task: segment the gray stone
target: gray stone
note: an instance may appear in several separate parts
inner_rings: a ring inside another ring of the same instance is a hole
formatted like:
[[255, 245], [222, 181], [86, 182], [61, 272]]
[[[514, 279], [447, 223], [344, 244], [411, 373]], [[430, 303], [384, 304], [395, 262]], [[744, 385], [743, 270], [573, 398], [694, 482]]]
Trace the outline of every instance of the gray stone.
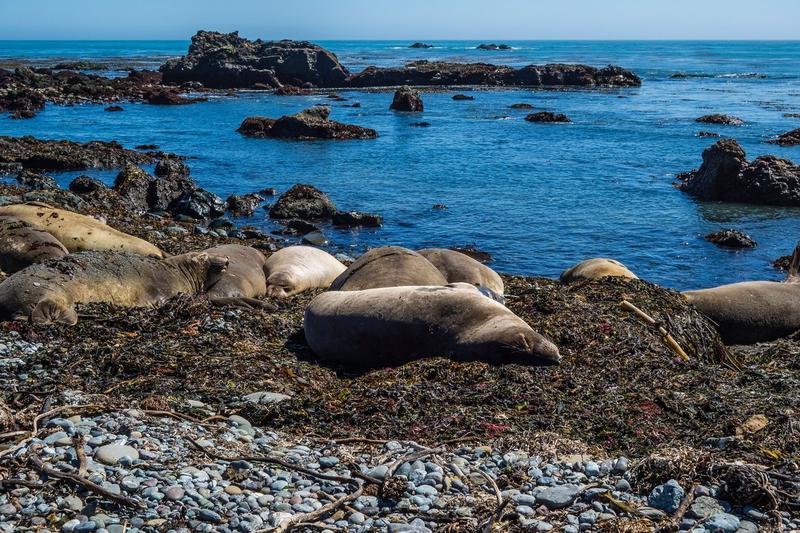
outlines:
[[547, 488], [537, 495], [537, 503], [544, 505], [549, 509], [558, 509], [570, 506], [580, 493], [581, 487], [574, 485], [563, 485]]
[[698, 496], [690, 507], [687, 514], [691, 517], [700, 519], [704, 519], [717, 513], [724, 512], [724, 508], [717, 502], [717, 500], [709, 496]]
[[684, 489], [680, 486], [676, 480], [670, 480], [666, 483], [658, 486], [653, 489], [648, 499], [648, 502], [650, 506], [670, 514], [677, 511], [684, 497], [685, 493]]
[[216, 524], [221, 523], [221, 516], [217, 513], [211, 510], [207, 509], [201, 509], [197, 515], [199, 519], [205, 522]]
[[113, 466], [119, 463], [121, 459], [126, 457], [135, 460], [139, 460], [139, 454], [137, 450], [130, 446], [118, 444], [109, 444], [97, 448], [95, 455], [95, 459], [105, 464]]
[[756, 523], [745, 520], [741, 520], [737, 529], [736, 533], [757, 533], [759, 529]]
[[3, 504], [5, 505], [0, 505], [0, 515], [10, 516], [13, 515], [17, 514], [17, 512], [16, 507], [12, 504]]
[[716, 531], [720, 530], [726, 533], [735, 533], [739, 527], [740, 521], [738, 517], [727, 513], [717, 513], [708, 518], [704, 523], [707, 530], [716, 532]]
[[266, 391], [262, 391], [244, 395], [243, 399], [248, 402], [259, 404], [265, 404], [278, 403], [288, 399], [291, 397], [284, 394]]
[[628, 470], [629, 464], [629, 460], [625, 457], [619, 457], [615, 462], [612, 471], [615, 474], [619, 475], [624, 474]]

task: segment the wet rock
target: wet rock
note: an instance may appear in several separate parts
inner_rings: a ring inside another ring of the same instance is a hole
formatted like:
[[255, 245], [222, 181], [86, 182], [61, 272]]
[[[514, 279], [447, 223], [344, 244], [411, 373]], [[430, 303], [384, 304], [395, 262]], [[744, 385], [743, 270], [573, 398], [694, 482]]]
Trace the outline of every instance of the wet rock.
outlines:
[[273, 94], [280, 96], [294, 96], [309, 95], [313, 92], [309, 89], [303, 89], [299, 87], [292, 85], [285, 85], [274, 90]]
[[187, 216], [193, 219], [204, 220], [218, 217], [224, 214], [225, 204], [221, 198], [210, 192], [199, 188], [194, 190], [182, 193], [169, 207], [170, 212], [177, 216], [180, 215]]
[[492, 255], [488, 252], [480, 250], [471, 244], [467, 246], [455, 247], [451, 247], [450, 249], [464, 254], [480, 262], [484, 263], [488, 263], [493, 261]]
[[23, 87], [9, 90], [4, 93], [0, 92], [0, 113], [9, 113], [12, 119], [22, 119], [33, 118], [40, 111], [44, 109], [45, 103], [45, 99], [40, 93], [28, 88]]
[[226, 201], [227, 209], [235, 216], [251, 216], [255, 211], [263, 200], [258, 194], [253, 193], [245, 195], [230, 195]]
[[800, 145], [800, 128], [779, 135], [776, 139], [766, 141], [772, 144], [775, 144], [783, 146], [793, 146]]
[[685, 495], [684, 489], [674, 480], [670, 480], [666, 483], [658, 486], [653, 489], [648, 498], [649, 505], [654, 508], [669, 514], [673, 513], [677, 511]]
[[800, 167], [788, 160], [769, 155], [761, 156], [750, 162], [746, 161], [746, 154], [740, 145], [733, 139], [723, 139], [703, 151], [703, 162], [699, 169], [678, 176], [678, 188], [702, 200], [714, 200], [771, 205], [794, 206], [800, 205]]
[[114, 183], [114, 189], [119, 195], [130, 209], [138, 213], [143, 213], [149, 210], [148, 195], [150, 184], [155, 178], [151, 176], [141, 168], [134, 164], [128, 164], [123, 169], [116, 177]]
[[546, 111], [533, 113], [526, 116], [525, 120], [530, 122], [551, 123], [568, 123], [572, 121], [565, 114]]
[[22, 185], [31, 189], [35, 189], [39, 190], [44, 189], [58, 189], [58, 185], [54, 179], [47, 175], [25, 169], [16, 176], [16, 181]]
[[479, 50], [489, 51], [508, 50], [513, 49], [509, 45], [503, 44], [488, 43], [484, 43], [477, 46], [476, 49]]
[[193, 37], [187, 55], [181, 58], [171, 60], [161, 67], [164, 83], [181, 83], [189, 81], [198, 81], [211, 88], [254, 88], [258, 84], [266, 88], [276, 88], [286, 85], [301, 86], [306, 83], [319, 87], [334, 87], [343, 85], [349, 74], [348, 70], [340, 64], [335, 54], [309, 42], [288, 40], [276, 41], [249, 40], [241, 37], [235, 32], [226, 34], [199, 30]]
[[515, 103], [510, 106], [510, 108], [514, 109], [525, 110], [529, 110], [534, 108], [534, 106], [528, 103]]
[[82, 199], [71, 192], [60, 189], [45, 189], [43, 190], [32, 190], [27, 192], [22, 195], [22, 202], [42, 202], [53, 206], [75, 211], [85, 208], [85, 203]]
[[435, 47], [433, 45], [421, 42], [415, 42], [409, 46], [409, 48], [420, 49], [427, 49]]
[[104, 111], [109, 112], [119, 112], [124, 111], [124, 108], [118, 105], [112, 105], [105, 108], [104, 107]]
[[430, 127], [431, 125], [431, 123], [423, 121], [419, 122], [415, 122], [410, 124], [410, 126], [415, 127]]
[[744, 121], [737, 117], [728, 115], [720, 114], [709, 114], [696, 118], [694, 122], [702, 123], [724, 125], [732, 125], [736, 126], [743, 125]]
[[137, 150], [150, 150], [150, 151], [159, 149], [159, 145], [153, 144], [143, 144], [135, 146], [136, 151]]
[[383, 218], [379, 215], [353, 211], [348, 212], [338, 211], [332, 215], [332, 222], [335, 226], [346, 227], [380, 227], [383, 223]]
[[285, 220], [289, 219], [318, 220], [331, 218], [336, 211], [336, 207], [326, 194], [312, 186], [303, 184], [296, 184], [280, 196], [268, 213], [271, 218]]
[[725, 229], [704, 236], [706, 240], [720, 246], [732, 248], [751, 248], [756, 247], [757, 243], [752, 237], [740, 231], [733, 229]]
[[207, 101], [207, 98], [200, 97], [194, 98], [188, 98], [182, 95], [178, 90], [172, 89], [160, 89], [149, 93], [146, 95], [145, 100], [148, 104], [157, 105], [187, 105]]
[[458, 101], [462, 101], [475, 100], [474, 96], [467, 95], [461, 94], [457, 94], [452, 97], [453, 100]]
[[713, 132], [703, 131], [701, 131], [696, 134], [697, 137], [706, 138], [717, 138], [721, 137], [721, 135], [717, 133]]
[[315, 225], [300, 219], [292, 219], [285, 222], [284, 224], [291, 234], [302, 235], [316, 231], [321, 229]]
[[[167, 157], [159, 160], [155, 167], [154, 172], [155, 176], [165, 178], [185, 178], [189, 176], [190, 172], [189, 168], [181, 159], [173, 157]], [[159, 148], [155, 145], [151, 145], [155, 149]]]
[[363, 139], [376, 139], [378, 135], [375, 130], [354, 125], [343, 124], [329, 119], [330, 108], [326, 106], [316, 106], [292, 115], [284, 116], [277, 119], [262, 117], [247, 117], [236, 131], [250, 137], [306, 140], [323, 139], [340, 140]]
[[80, 60], [82, 61], [61, 62], [53, 66], [52, 69], [57, 70], [93, 70], [98, 71], [103, 70], [107, 70], [108, 66], [104, 64], [90, 61]]
[[420, 112], [424, 110], [424, 106], [421, 98], [419, 92], [407, 86], [403, 86], [395, 92], [390, 108], [393, 110], [411, 112]]
[[327, 243], [328, 241], [327, 237], [320, 231], [315, 231], [302, 236], [302, 243], [311, 245], [316, 246], [321, 246]]
[[22, 137], [12, 137], [0, 136], [0, 164], [7, 163], [17, 164], [28, 169], [61, 171], [76, 170], [86, 170], [92, 168], [120, 168], [129, 163], [140, 164], [152, 163], [155, 159], [152, 155], [123, 148], [120, 144], [114, 141], [110, 142], [96, 141], [82, 143], [60, 140], [40, 140], [30, 136]]

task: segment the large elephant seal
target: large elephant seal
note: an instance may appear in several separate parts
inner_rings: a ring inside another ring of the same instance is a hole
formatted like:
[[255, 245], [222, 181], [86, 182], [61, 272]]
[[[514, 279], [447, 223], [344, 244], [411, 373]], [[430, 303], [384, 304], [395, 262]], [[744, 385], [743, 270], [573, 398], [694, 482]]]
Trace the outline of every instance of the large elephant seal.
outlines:
[[232, 244], [218, 246], [204, 250], [210, 257], [229, 260], [227, 269], [207, 291], [208, 296], [214, 298], [234, 298], [238, 297], [259, 298], [266, 295], [266, 280], [264, 270], [266, 259], [263, 253], [252, 247]]
[[202, 291], [224, 272], [227, 263], [209, 257], [207, 253], [193, 252], [161, 260], [128, 252], [90, 252], [73, 253], [61, 259], [33, 265], [12, 275], [0, 284], [0, 320], [27, 318], [36, 323], [58, 322], [72, 325], [78, 322], [74, 304], [102, 302], [124, 307], [142, 307], [151, 306], [181, 293], [194, 294]]
[[396, 246], [390, 246], [371, 249], [361, 256], [336, 278], [330, 286], [331, 290], [344, 291], [351, 291], [385, 287], [412, 286], [427, 286], [446, 285], [447, 281], [440, 271], [431, 263], [421, 255], [411, 250]]
[[147, 256], [162, 258], [164, 253], [149, 242], [114, 229], [94, 218], [69, 211], [60, 209], [38, 202], [0, 206], [0, 216], [17, 218], [37, 229], [47, 232], [60, 241], [70, 253], [92, 250], [100, 251], [109, 250], [125, 251]]
[[440, 271], [448, 283], [462, 282], [488, 289], [501, 296], [504, 292], [504, 284], [501, 278], [495, 271], [476, 260], [458, 251], [439, 248], [430, 248], [417, 251]]
[[474, 289], [448, 286], [403, 286], [350, 291], [331, 291], [320, 294], [306, 308], [304, 322], [305, 337], [310, 347], [320, 358], [356, 366], [373, 366], [394, 365], [423, 357], [446, 356], [459, 360], [480, 360], [495, 363], [515, 363], [533, 365], [557, 364], [561, 356], [556, 346], [535, 331], [506, 307], [484, 296]]
[[607, 277], [619, 277], [631, 279], [638, 279], [638, 277], [620, 262], [613, 259], [603, 258], [593, 258], [579, 263], [563, 272], [560, 277], [560, 282], [566, 285], [581, 280], [595, 280]]
[[341, 262], [325, 251], [309, 246], [291, 246], [279, 250], [271, 255], [266, 261], [264, 267], [266, 278], [266, 289], [268, 297], [285, 298], [313, 288], [327, 288], [346, 268]]
[[9, 274], [23, 269], [32, 264], [41, 262], [47, 259], [59, 258], [69, 254], [68, 250], [52, 235], [33, 226], [21, 220], [11, 217], [0, 217], [0, 270]]
[[702, 290], [688, 291], [683, 293], [690, 303], [701, 313], [715, 322], [725, 344], [750, 344], [775, 340], [800, 330], [800, 284], [765, 281], [747, 281]]

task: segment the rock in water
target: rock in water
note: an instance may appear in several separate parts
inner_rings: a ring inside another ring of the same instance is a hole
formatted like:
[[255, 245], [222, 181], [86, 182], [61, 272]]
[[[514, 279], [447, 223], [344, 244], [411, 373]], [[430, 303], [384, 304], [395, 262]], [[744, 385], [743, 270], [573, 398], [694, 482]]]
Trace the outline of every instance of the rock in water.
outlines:
[[525, 120], [530, 122], [553, 123], [568, 123], [572, 121], [565, 114], [546, 111], [533, 113], [526, 116]]
[[461, 101], [474, 100], [474, 96], [461, 94], [457, 94], [452, 97], [453, 100], [457, 101]]
[[304, 140], [325, 139], [337, 140], [370, 139], [377, 138], [378, 134], [375, 130], [354, 125], [343, 124], [329, 119], [330, 108], [326, 106], [316, 106], [295, 114], [275, 119], [263, 117], [249, 117], [244, 120], [237, 131], [248, 137], [272, 138]]
[[326, 194], [312, 186], [303, 184], [296, 184], [280, 196], [269, 212], [270, 218], [288, 220], [286, 219], [318, 220], [331, 218], [336, 211], [336, 207]]
[[146, 95], [145, 100], [147, 103], [155, 105], [184, 105], [207, 101], [207, 99], [202, 97], [196, 98], [189, 98], [182, 96], [176, 89], [159, 89]]
[[736, 126], [743, 125], [744, 121], [740, 118], [728, 115], [718, 114], [709, 114], [711, 115], [706, 115], [696, 118], [695, 122], [712, 124], [727, 125], [732, 125]]
[[54, 179], [47, 175], [27, 170], [24, 170], [16, 176], [16, 181], [22, 185], [31, 189], [39, 190], [44, 189], [59, 189], [58, 185]]
[[487, 51], [510, 50], [513, 48], [508, 45], [504, 44], [497, 44], [493, 43], [489, 44], [484, 43], [477, 46], [476, 49], [481, 50]]
[[779, 135], [776, 139], [766, 141], [772, 144], [775, 144], [783, 146], [793, 146], [800, 145], [800, 128]]
[[422, 112], [424, 108], [423, 102], [418, 91], [414, 90], [407, 86], [403, 86], [395, 92], [390, 109], [399, 111], [416, 112]]
[[757, 244], [756, 242], [752, 237], [740, 231], [732, 229], [727, 229], [709, 234], [705, 236], [706, 240], [720, 246], [732, 248], [754, 248]]
[[409, 48], [420, 49], [426, 49], [433, 48], [433, 45], [421, 42], [416, 42], [409, 46]]
[[349, 212], [338, 211], [332, 215], [332, 222], [335, 226], [346, 227], [380, 227], [383, 223], [383, 216], [372, 214], [353, 211]]
[[285, 84], [301, 86], [307, 83], [319, 87], [343, 86], [350, 72], [340, 64], [335, 54], [309, 42], [288, 40], [276, 41], [249, 40], [241, 37], [235, 32], [226, 34], [199, 30], [193, 37], [187, 55], [181, 58], [170, 60], [160, 68], [165, 83], [182, 83], [190, 81], [198, 81], [210, 88], [255, 88], [257, 83], [267, 88], [278, 88]]
[[259, 205], [263, 199], [258, 194], [252, 193], [245, 195], [230, 195], [226, 201], [226, 208], [235, 216], [251, 216]]
[[788, 160], [771, 155], [761, 156], [751, 162], [747, 162], [745, 152], [735, 140], [723, 139], [703, 151], [703, 162], [699, 169], [679, 175], [678, 188], [702, 200], [711, 200], [785, 206], [800, 206], [800, 167]]

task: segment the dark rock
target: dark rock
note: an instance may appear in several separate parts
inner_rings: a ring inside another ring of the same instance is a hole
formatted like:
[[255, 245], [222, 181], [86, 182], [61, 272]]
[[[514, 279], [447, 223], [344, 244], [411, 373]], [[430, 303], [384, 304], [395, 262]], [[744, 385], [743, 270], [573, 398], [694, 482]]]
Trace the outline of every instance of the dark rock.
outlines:
[[219, 217], [224, 214], [225, 204], [222, 199], [210, 192], [199, 188], [194, 190], [185, 192], [169, 206], [169, 210], [175, 215], [181, 215], [201, 220]]
[[725, 125], [732, 125], [736, 126], [743, 125], [744, 121], [737, 117], [727, 115], [719, 114], [709, 114], [711, 115], [706, 115], [696, 118], [695, 122], [712, 124]]
[[274, 90], [274, 94], [280, 96], [298, 96], [303, 95], [303, 96], [312, 94], [312, 91], [309, 89], [302, 89], [299, 87], [292, 85], [285, 85]]
[[336, 211], [336, 207], [326, 194], [309, 185], [297, 184], [280, 196], [275, 204], [270, 210], [269, 214], [272, 219], [289, 219], [318, 220], [331, 218]]
[[159, 160], [154, 169], [154, 174], [159, 177], [168, 178], [185, 178], [189, 176], [190, 172], [189, 168], [181, 159], [173, 157], [166, 157]]
[[119, 112], [124, 111], [124, 108], [118, 105], [112, 105], [105, 108], [104, 107], [104, 111], [109, 112]]
[[416, 42], [409, 46], [409, 48], [420, 49], [427, 49], [435, 47], [433, 45], [421, 42]]
[[80, 194], [85, 194], [107, 188], [103, 183], [96, 179], [82, 174], [71, 181], [68, 187], [70, 191]]
[[706, 235], [705, 240], [724, 247], [735, 248], [752, 248], [757, 245], [756, 241], [746, 234], [740, 231], [733, 229], [725, 229]]
[[171, 60], [161, 67], [164, 83], [182, 83], [188, 81], [199, 81], [208, 87], [219, 88], [252, 88], [258, 83], [271, 88], [277, 88], [288, 84], [300, 86], [307, 83], [320, 87], [332, 87], [343, 86], [349, 75], [347, 69], [341, 65], [334, 54], [310, 42], [285, 40], [275, 41], [250, 40], [239, 37], [238, 32], [224, 34], [216, 32], [199, 31], [193, 37], [187, 56]]
[[703, 153], [703, 162], [699, 169], [679, 175], [678, 188], [702, 200], [712, 200], [786, 206], [800, 206], [800, 166], [794, 165], [791, 161], [770, 155], [760, 156], [751, 162], [747, 162], [745, 152], [734, 139], [722, 139], [706, 149]]
[[420, 121], [422, 122], [415, 122], [410, 124], [410, 126], [415, 127], [427, 127], [431, 126], [431, 123], [424, 121]]
[[469, 246], [457, 247], [451, 247], [450, 249], [464, 254], [480, 262], [485, 263], [493, 262], [493, 258], [490, 253], [478, 249], [473, 245], [467, 245]]
[[85, 209], [85, 202], [79, 197], [69, 191], [58, 189], [48, 189], [46, 190], [32, 190], [27, 192], [22, 195], [22, 202], [42, 202], [54, 206], [64, 208], [73, 211]]
[[263, 117], [249, 117], [244, 120], [237, 131], [246, 136], [254, 137], [303, 140], [326, 139], [337, 140], [370, 139], [377, 138], [378, 134], [375, 130], [354, 125], [343, 124], [329, 119], [330, 108], [323, 106], [316, 106], [295, 114], [274, 119]]
[[524, 120], [531, 122], [554, 123], [568, 123], [572, 121], [565, 115], [561, 113], [557, 113], [546, 111], [541, 112], [533, 113], [526, 116]]
[[219, 217], [212, 220], [208, 225], [209, 228], [214, 230], [219, 229], [230, 229], [235, 227], [234, 223], [225, 217]]
[[510, 108], [514, 109], [527, 110], [533, 109], [535, 107], [533, 105], [526, 103], [515, 103], [510, 106]]
[[474, 96], [467, 95], [461, 94], [457, 94], [452, 97], [452, 99], [457, 101], [474, 100]]
[[783, 116], [783, 117], [788, 118], [800, 118], [800, 113], [785, 113]]
[[267, 196], [276, 196], [278, 191], [274, 188], [265, 188], [261, 190], [260, 189], [259, 194]]
[[150, 151], [159, 149], [159, 145], [153, 144], [141, 144], [143, 145], [138, 145], [134, 147], [137, 150], [150, 150]]
[[197, 188], [192, 179], [187, 176], [189, 170], [180, 160], [173, 158], [168, 158], [160, 160], [159, 176], [151, 176], [136, 165], [128, 165], [120, 172], [115, 181], [114, 188], [130, 208], [137, 212], [142, 213], [148, 211], [162, 211], [170, 209], [172, 204], [185, 194], [190, 194]]
[[422, 100], [418, 91], [414, 90], [407, 86], [403, 86], [395, 92], [390, 109], [399, 111], [416, 112], [420, 112], [424, 110], [424, 106]]
[[353, 211], [350, 212], [338, 211], [332, 215], [332, 221], [333, 225], [343, 227], [380, 227], [383, 223], [383, 216], [372, 214]]
[[31, 189], [39, 190], [46, 189], [58, 189], [59, 187], [56, 181], [51, 176], [28, 170], [24, 170], [16, 176], [16, 181], [22, 185]]
[[333, 92], [334, 93], [330, 93], [325, 97], [332, 100], [341, 101], [348, 100], [337, 93]]
[[179, 174], [169, 174], [164, 176], [159, 176], [150, 183], [147, 196], [149, 207], [151, 211], [162, 211], [170, 209], [173, 202], [183, 195], [192, 193], [197, 187], [194, 181], [187, 176]]
[[72, 62], [65, 62], [59, 63], [51, 68], [55, 70], [88, 70], [99, 71], [108, 69], [107, 65], [100, 63], [88, 61], [74, 61]]
[[311, 233], [317, 231], [321, 231], [319, 227], [306, 221], [299, 219], [292, 219], [285, 222], [285, 227], [289, 230], [291, 234], [296, 234], [301, 235]]
[[717, 138], [721, 137], [721, 135], [717, 133], [705, 131], [701, 131], [697, 133], [697, 137], [706, 138]]
[[800, 145], [800, 128], [779, 135], [777, 139], [766, 141], [772, 144], [775, 144], [783, 146], [793, 146]]
[[196, 98], [188, 98], [181, 95], [177, 90], [171, 89], [161, 89], [148, 93], [145, 98], [145, 101], [150, 104], [157, 105], [187, 105], [207, 101], [207, 98], [200, 97]]
[[484, 43], [477, 46], [476, 49], [481, 50], [489, 51], [508, 50], [513, 49], [509, 45], [503, 44], [493, 44], [495, 43], [488, 44]]
[[359, 102], [355, 102], [351, 104], [345, 104], [344, 107], [357, 108], [361, 108], [361, 103]]
[[258, 194], [253, 193], [245, 195], [230, 195], [226, 201], [227, 209], [235, 216], [251, 216], [263, 200]]
[[786, 256], [782, 256], [777, 259], [772, 263], [773, 267], [779, 270], [786, 271], [788, 272], [792, 262], [792, 255], [788, 255]]
[[119, 168], [128, 163], [142, 164], [150, 163], [155, 160], [151, 155], [123, 148], [119, 143], [96, 141], [85, 143], [78, 143], [70, 141], [48, 140], [39, 140], [33, 137], [0, 137], [0, 163], [14, 163], [29, 169], [64, 171], [65, 170], [84, 170], [92, 168]]
[[447, 206], [445, 204], [437, 203], [432, 206], [432, 209], [439, 210], [443, 210], [447, 209]]
[[119, 195], [131, 210], [141, 214], [149, 210], [148, 193], [151, 183], [155, 178], [136, 165], [128, 163], [116, 177], [114, 183], [114, 188]]
[[21, 87], [8, 90], [4, 92], [0, 91], [0, 113], [11, 113], [11, 118], [20, 119], [33, 118], [40, 111], [44, 109], [46, 100], [42, 95], [34, 90], [25, 87]]

